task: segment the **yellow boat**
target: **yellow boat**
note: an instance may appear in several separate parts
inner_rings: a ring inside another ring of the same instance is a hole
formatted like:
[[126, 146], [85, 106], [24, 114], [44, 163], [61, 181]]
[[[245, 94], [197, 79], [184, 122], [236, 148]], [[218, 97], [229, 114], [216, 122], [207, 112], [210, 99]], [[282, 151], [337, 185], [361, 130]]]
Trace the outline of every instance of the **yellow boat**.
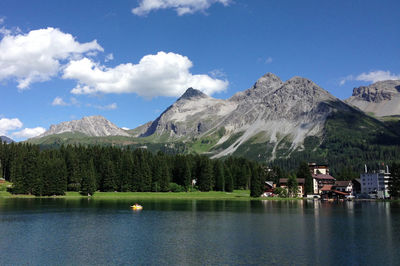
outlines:
[[135, 204], [130, 207], [134, 210], [142, 210], [143, 208], [144, 207], [138, 204]]

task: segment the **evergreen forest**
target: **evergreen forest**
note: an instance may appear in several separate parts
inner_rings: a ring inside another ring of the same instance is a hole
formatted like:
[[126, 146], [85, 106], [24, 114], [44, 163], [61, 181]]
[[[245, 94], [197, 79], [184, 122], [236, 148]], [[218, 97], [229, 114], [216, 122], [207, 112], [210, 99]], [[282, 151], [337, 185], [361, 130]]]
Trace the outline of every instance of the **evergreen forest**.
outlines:
[[94, 191], [145, 192], [180, 192], [197, 190], [202, 191], [223, 191], [230, 192], [236, 189], [251, 189], [251, 196], [260, 196], [263, 191], [268, 172], [263, 165], [246, 159], [230, 157], [224, 160], [212, 160], [206, 156], [194, 155], [165, 154], [161, 152], [154, 154], [145, 149], [136, 149], [105, 146], [62, 146], [58, 149], [42, 149], [37, 145], [22, 143], [14, 143], [10, 144], [0, 143], [0, 177], [13, 183], [10, 192], [16, 194], [29, 194], [39, 196], [64, 195], [66, 191], [77, 191], [84, 195], [93, 195]]

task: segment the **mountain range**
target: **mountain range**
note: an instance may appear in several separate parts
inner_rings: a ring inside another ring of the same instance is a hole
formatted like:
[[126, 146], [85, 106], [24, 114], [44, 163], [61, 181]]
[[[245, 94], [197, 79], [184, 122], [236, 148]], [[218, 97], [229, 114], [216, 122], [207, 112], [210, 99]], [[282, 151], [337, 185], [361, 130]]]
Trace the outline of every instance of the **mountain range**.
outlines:
[[[245, 157], [261, 161], [298, 160], [302, 159], [319, 161], [340, 160], [341, 154], [356, 154], [369, 148], [375, 153], [385, 150], [398, 150], [400, 134], [396, 127], [375, 118], [400, 114], [400, 110], [389, 108], [392, 106], [400, 108], [397, 102], [400, 98], [400, 81], [391, 81], [379, 82], [366, 87], [355, 88], [351, 97], [345, 101], [340, 100], [310, 80], [300, 77], [294, 77], [284, 82], [273, 73], [266, 73], [251, 88], [237, 93], [227, 100], [213, 98], [196, 89], [190, 88], [157, 118], [135, 129], [127, 131], [119, 128], [101, 116], [89, 117], [52, 126], [43, 134], [27, 141], [43, 145], [78, 144], [76, 143], [94, 144], [131, 145], [135, 147], [146, 147], [155, 151], [177, 152], [205, 154], [213, 158], [219, 158], [231, 155]], [[370, 116], [367, 112], [373, 112], [375, 116]]]

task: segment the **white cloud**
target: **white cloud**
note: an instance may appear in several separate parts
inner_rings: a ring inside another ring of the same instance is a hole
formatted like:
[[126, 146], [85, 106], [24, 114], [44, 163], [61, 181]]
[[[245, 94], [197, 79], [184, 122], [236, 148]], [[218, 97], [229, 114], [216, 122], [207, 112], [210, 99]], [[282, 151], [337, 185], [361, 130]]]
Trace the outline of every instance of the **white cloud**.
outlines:
[[139, 0], [139, 6], [131, 10], [134, 15], [145, 16], [150, 12], [154, 10], [164, 9], [168, 9], [170, 8], [175, 10], [179, 16], [186, 14], [192, 14], [196, 12], [203, 12], [211, 6], [212, 4], [219, 3], [227, 7], [231, 2], [231, 0]]
[[53, 100], [52, 105], [55, 106], [64, 106], [68, 105], [61, 97], [57, 97]]
[[78, 85], [70, 92], [74, 94], [117, 93], [135, 93], [141, 96], [148, 98], [159, 96], [168, 96], [177, 97], [184, 93], [189, 86], [200, 90], [209, 95], [218, 92], [224, 91], [230, 83], [226, 80], [214, 79], [207, 75], [193, 75], [188, 71], [193, 65], [189, 58], [178, 54], [172, 53], [159, 52], [155, 55], [147, 55], [142, 58], [138, 64], [121, 64], [113, 68], [109, 68], [94, 62], [90, 59], [86, 58], [72, 61], [65, 67], [63, 77], [65, 79], [74, 79], [78, 81]]
[[114, 110], [118, 108], [116, 107], [118, 107], [116, 103], [112, 103], [112, 104], [102, 106], [98, 105], [95, 106], [95, 108], [103, 110]]
[[14, 130], [22, 127], [23, 125], [23, 123], [17, 118], [10, 119], [6, 118], [1, 118], [0, 121], [0, 135], [7, 135], [8, 133], [8, 131]]
[[400, 80], [400, 74], [396, 74], [392, 73], [389, 71], [378, 70], [376, 71], [371, 71], [368, 73], [363, 73], [357, 76], [350, 75], [342, 79], [341, 78], [340, 84], [341, 86], [345, 84], [346, 82], [355, 80], [357, 81], [361, 81], [374, 83], [379, 81], [390, 80]]
[[42, 127], [37, 127], [35, 128], [26, 128], [20, 131], [12, 133], [12, 136], [19, 138], [32, 138], [38, 136], [46, 131], [46, 129]]
[[114, 59], [114, 57], [112, 53], [111, 53], [107, 55], [106, 56], [104, 61], [107, 62], [108, 62]]
[[272, 57], [269, 57], [265, 60], [265, 64], [269, 64], [273, 62], [273, 61]]
[[103, 51], [103, 49], [95, 40], [85, 43], [78, 43], [71, 34], [61, 32], [60, 29], [50, 28], [33, 30], [26, 34], [19, 34], [13, 35], [8, 31], [4, 37], [0, 40], [0, 81], [9, 78], [14, 78], [17, 80], [19, 89], [27, 89], [31, 83], [46, 81], [58, 74], [64, 59], [67, 60], [74, 58], [81, 57], [89, 52]]
[[400, 79], [400, 74], [393, 74], [389, 71], [385, 71], [379, 70], [377, 71], [372, 71], [368, 73], [363, 73], [356, 77], [356, 80], [361, 81], [372, 82], [374, 83], [379, 81], [388, 80], [396, 80]]
[[5, 18], [4, 17], [0, 17], [0, 24], [3, 24], [5, 20]]
[[130, 129], [126, 127], [122, 127], [123, 130], [130, 130]]
[[209, 73], [211, 77], [216, 78], [221, 78], [226, 79], [227, 76], [225, 72], [221, 69], [215, 69], [209, 72]]

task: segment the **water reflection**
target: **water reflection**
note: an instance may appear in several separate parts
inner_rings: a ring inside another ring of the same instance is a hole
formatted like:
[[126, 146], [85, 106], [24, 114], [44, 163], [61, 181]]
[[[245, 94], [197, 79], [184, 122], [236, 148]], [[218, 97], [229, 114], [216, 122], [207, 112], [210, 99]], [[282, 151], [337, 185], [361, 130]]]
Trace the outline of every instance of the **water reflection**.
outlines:
[[0, 199], [0, 264], [73, 264], [94, 264], [99, 265], [122, 264], [189, 264], [193, 265], [216, 264], [369, 264], [400, 264], [397, 248], [400, 243], [400, 208], [398, 204], [379, 202], [331, 202], [309, 201], [237, 201], [185, 200], [142, 200], [138, 202], [145, 207], [142, 212], [133, 212], [129, 207], [133, 202], [129, 200], [57, 199]]

